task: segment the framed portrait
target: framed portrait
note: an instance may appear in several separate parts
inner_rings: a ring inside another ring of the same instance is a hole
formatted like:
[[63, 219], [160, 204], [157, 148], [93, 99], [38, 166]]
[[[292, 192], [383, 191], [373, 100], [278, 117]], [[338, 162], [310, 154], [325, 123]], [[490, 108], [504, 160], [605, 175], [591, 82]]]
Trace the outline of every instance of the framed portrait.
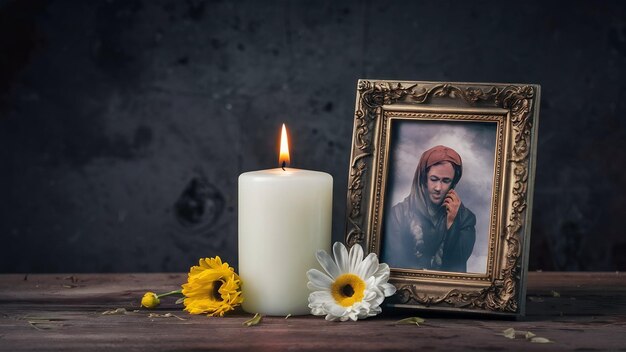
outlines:
[[390, 281], [397, 287], [397, 293], [385, 302], [391, 307], [469, 312], [511, 316], [524, 315], [524, 307], [535, 162], [540, 86], [530, 84], [508, 84], [359, 80], [357, 90], [352, 149], [349, 173], [346, 242], [350, 247], [359, 242], [367, 252], [376, 253], [391, 269]]

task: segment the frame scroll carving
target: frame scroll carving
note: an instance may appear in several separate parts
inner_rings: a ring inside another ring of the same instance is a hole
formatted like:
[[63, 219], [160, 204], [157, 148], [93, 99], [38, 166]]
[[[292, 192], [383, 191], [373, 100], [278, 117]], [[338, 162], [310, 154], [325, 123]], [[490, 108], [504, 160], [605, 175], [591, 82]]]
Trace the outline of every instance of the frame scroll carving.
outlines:
[[[354, 123], [354, 133], [348, 185], [347, 220], [346, 243], [350, 246], [358, 243], [370, 252], [377, 250], [374, 229], [370, 228], [372, 217], [371, 205], [377, 195], [373, 191], [376, 177], [383, 177], [375, 172], [379, 162], [376, 157], [379, 134], [381, 129], [380, 122], [385, 109], [392, 109], [397, 105], [417, 107], [425, 106], [436, 111], [440, 107], [451, 109], [446, 102], [454, 102], [453, 109], [494, 108], [506, 110], [509, 139], [505, 147], [506, 161], [502, 166], [505, 182], [503, 190], [505, 194], [502, 208], [498, 210], [503, 223], [498, 229], [500, 248], [497, 270], [491, 273], [488, 284], [481, 287], [467, 287], [461, 278], [450, 277], [451, 284], [444, 289], [428, 290], [424, 288], [431, 285], [427, 278], [417, 281], [392, 273], [392, 280], [398, 289], [397, 294], [391, 298], [391, 304], [402, 306], [428, 307], [477, 311], [510, 315], [523, 314], [523, 297], [526, 253], [528, 242], [527, 233], [534, 167], [533, 150], [538, 110], [539, 86], [532, 85], [378, 81], [360, 80], [358, 84]], [[462, 282], [455, 286], [455, 280]]]

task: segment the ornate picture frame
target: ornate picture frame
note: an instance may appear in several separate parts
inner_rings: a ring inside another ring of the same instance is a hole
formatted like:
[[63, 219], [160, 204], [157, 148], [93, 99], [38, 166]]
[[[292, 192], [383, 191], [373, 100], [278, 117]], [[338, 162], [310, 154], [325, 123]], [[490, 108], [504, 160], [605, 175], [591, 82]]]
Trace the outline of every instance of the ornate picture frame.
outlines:
[[[390, 280], [397, 288], [397, 293], [386, 301], [389, 307], [482, 313], [494, 315], [517, 316], [524, 314], [527, 267], [535, 166], [540, 86], [528, 84], [470, 83], [358, 80], [348, 187], [346, 244], [350, 246], [360, 243], [366, 252], [374, 252], [392, 268]], [[451, 173], [448, 178], [433, 174], [440, 169]], [[453, 251], [457, 238], [463, 250]], [[419, 222], [426, 218], [433, 223]], [[400, 226], [395, 223], [411, 223]]]

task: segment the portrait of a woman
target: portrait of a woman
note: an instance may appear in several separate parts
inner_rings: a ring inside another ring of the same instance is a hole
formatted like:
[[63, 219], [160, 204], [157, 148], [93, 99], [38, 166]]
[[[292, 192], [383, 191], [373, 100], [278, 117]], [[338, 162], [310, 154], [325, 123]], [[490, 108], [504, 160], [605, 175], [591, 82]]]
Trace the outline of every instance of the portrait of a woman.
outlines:
[[473, 250], [476, 239], [476, 217], [472, 211], [466, 207], [462, 201], [462, 196], [455, 191], [455, 187], [461, 180], [463, 173], [463, 163], [460, 155], [452, 148], [440, 144], [424, 151], [416, 167], [410, 192], [402, 201], [392, 206], [385, 218], [384, 231], [385, 240], [382, 249], [382, 255], [391, 267], [459, 272], [467, 272], [467, 262]]

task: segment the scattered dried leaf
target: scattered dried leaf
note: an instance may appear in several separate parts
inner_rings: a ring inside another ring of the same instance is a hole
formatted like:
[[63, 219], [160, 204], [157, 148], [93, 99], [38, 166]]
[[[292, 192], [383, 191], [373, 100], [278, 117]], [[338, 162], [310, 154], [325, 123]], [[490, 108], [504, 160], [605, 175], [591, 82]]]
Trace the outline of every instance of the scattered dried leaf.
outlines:
[[77, 285], [71, 284], [73, 285], [62, 285], [62, 287], [67, 288], [75, 288], [79, 286]]
[[28, 315], [21, 317], [30, 321], [49, 321], [58, 322], [66, 320], [67, 319], [60, 318], [53, 316], [44, 316], [46, 315], [40, 316], [35, 316]]
[[29, 325], [38, 330], [47, 330], [58, 327], [63, 326], [63, 322], [61, 324], [59, 319], [36, 319], [32, 320], [28, 320]]
[[256, 325], [260, 323], [262, 319], [262, 315], [261, 315], [258, 313], [256, 313], [254, 317], [247, 321], [243, 322], [243, 325], [248, 327]]
[[552, 341], [546, 338], [542, 337], [532, 337], [530, 340], [530, 342], [535, 343], [552, 343]]
[[502, 335], [507, 338], [510, 339], [515, 339], [517, 334], [517, 336], [524, 336], [526, 340], [535, 343], [551, 343], [553, 342], [548, 339], [543, 337], [538, 337], [533, 333], [529, 331], [526, 331], [516, 330], [512, 328], [508, 328], [508, 329], [502, 331]]
[[118, 308], [113, 310], [108, 310], [102, 313], [102, 315], [125, 315], [130, 313], [124, 308]]
[[395, 325], [415, 325], [419, 326], [419, 324], [425, 322], [425, 319], [418, 317], [410, 317], [395, 322]]
[[516, 333], [515, 329], [511, 328], [509, 328], [507, 329], [502, 331], [503, 336], [510, 339], [515, 339], [515, 335]]
[[556, 291], [552, 290], [551, 289], [551, 293], [553, 297], [561, 297], [560, 293]]
[[76, 277], [72, 275], [73, 276], [68, 276], [63, 279], [65, 280], [69, 280], [73, 283], [77, 283], [79, 281]]
[[291, 314], [287, 314], [289, 315], [285, 316], [285, 319], [287, 319], [293, 315]]
[[162, 314], [152, 313], [151, 313], [147, 316], [150, 318], [170, 318], [174, 317], [182, 321], [188, 320], [184, 318], [182, 318], [174, 314], [168, 313]]
[[36, 329], [37, 330], [46, 330], [50, 328], [48, 326], [47, 328], [45, 327], [41, 328], [37, 326], [38, 322], [30, 321], [28, 321], [29, 325]]
[[184, 301], [185, 297], [183, 297], [179, 298], [178, 300], [176, 300], [175, 304], [182, 304]]

